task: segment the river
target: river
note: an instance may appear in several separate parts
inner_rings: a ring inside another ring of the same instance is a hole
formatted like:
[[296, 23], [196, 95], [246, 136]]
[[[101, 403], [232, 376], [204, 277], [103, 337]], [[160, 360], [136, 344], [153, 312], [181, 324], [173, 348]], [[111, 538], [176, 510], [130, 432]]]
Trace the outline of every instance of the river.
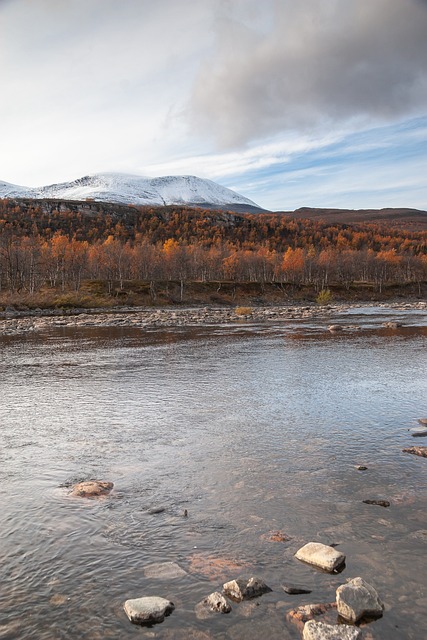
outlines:
[[[301, 638], [300, 631], [285, 618], [288, 611], [302, 603], [334, 601], [336, 586], [358, 575], [376, 587], [385, 606], [384, 616], [368, 626], [376, 640], [421, 639], [427, 628], [427, 460], [401, 452], [404, 447], [427, 443], [410, 435], [418, 417], [427, 417], [427, 319], [407, 311], [401, 328], [385, 328], [381, 324], [397, 315], [373, 308], [349, 313], [357, 329], [331, 334], [320, 321], [228, 325], [149, 330], [127, 328], [53, 328], [23, 336], [0, 337], [0, 529], [1, 535], [0, 638], [27, 640], [134, 638], [209, 639]], [[199, 620], [193, 611], [197, 603], [231, 577], [257, 575], [274, 590], [251, 603], [234, 604], [232, 613]], [[147, 629], [130, 624], [122, 608], [125, 599], [157, 594], [173, 600], [177, 609], [161, 624]], [[347, 555], [345, 571], [337, 576], [324, 573], [294, 559], [295, 550], [310, 540], [333, 544]], [[91, 478], [113, 481], [115, 490], [106, 498], [95, 500], [71, 498], [68, 489], [73, 482]], [[187, 574], [175, 579], [153, 578], [146, 566], [160, 562], [176, 562]], [[304, 585], [313, 591], [308, 595], [286, 595], [283, 584]], [[363, 504], [363, 499], [389, 499], [390, 508]], [[285, 534], [286, 542], [269, 540], [276, 530]]]

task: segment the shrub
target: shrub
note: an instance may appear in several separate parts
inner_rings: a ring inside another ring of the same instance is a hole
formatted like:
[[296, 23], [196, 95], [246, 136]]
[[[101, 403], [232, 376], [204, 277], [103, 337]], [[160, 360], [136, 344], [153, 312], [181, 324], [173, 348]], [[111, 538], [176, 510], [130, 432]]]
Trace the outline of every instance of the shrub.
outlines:
[[241, 306], [243, 307], [236, 307], [235, 310], [236, 315], [243, 316], [247, 316], [252, 314], [252, 308], [250, 307], [245, 307]]
[[317, 304], [321, 305], [325, 305], [331, 302], [333, 297], [331, 292], [330, 289], [322, 289], [318, 295], [316, 299]]

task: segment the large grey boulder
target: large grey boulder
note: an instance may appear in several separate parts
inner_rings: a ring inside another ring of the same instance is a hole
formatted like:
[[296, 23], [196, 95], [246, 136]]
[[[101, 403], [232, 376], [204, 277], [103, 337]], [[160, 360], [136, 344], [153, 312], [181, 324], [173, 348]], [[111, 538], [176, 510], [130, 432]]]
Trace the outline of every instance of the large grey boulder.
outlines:
[[300, 560], [323, 569], [329, 572], [336, 570], [342, 566], [345, 561], [345, 555], [334, 548], [321, 543], [311, 542], [305, 545], [296, 552], [295, 557]]
[[262, 580], [254, 577], [252, 577], [248, 580], [240, 579], [229, 581], [223, 585], [223, 593], [232, 599], [238, 602], [247, 599], [257, 597], [272, 591]]
[[383, 606], [375, 589], [360, 577], [356, 577], [345, 584], [337, 588], [336, 595], [337, 609], [340, 616], [347, 621], [355, 623], [364, 617], [375, 618], [381, 617], [383, 613]]
[[331, 625], [311, 620], [307, 622], [306, 621], [303, 632], [303, 640], [356, 640], [362, 637], [362, 632], [357, 627], [346, 625]]
[[163, 622], [164, 618], [172, 613], [175, 607], [173, 603], [166, 599], [161, 597], [151, 596], [153, 597], [143, 597], [135, 599], [127, 600], [124, 605], [124, 609], [130, 621], [136, 624], [150, 624]]

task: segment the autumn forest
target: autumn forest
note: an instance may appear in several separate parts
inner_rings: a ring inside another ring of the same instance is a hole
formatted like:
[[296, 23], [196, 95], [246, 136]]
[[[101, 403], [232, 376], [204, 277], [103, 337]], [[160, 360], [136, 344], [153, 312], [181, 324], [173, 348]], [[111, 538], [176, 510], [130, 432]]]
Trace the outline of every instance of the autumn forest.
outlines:
[[359, 283], [370, 283], [379, 293], [386, 285], [413, 283], [419, 286], [427, 280], [427, 231], [401, 229], [398, 225], [364, 224], [332, 224], [317, 220], [293, 219], [282, 214], [239, 214], [175, 206], [163, 207], [135, 207], [92, 202], [69, 202], [22, 200], [0, 200], [0, 292], [33, 295], [46, 290], [79, 292], [89, 282], [102, 282], [107, 295], [118, 296], [123, 291], [128, 291], [139, 282], [151, 283], [173, 281], [180, 282], [181, 294], [188, 282], [232, 282], [289, 284], [298, 287], [309, 285], [318, 292], [336, 284], [347, 290]]

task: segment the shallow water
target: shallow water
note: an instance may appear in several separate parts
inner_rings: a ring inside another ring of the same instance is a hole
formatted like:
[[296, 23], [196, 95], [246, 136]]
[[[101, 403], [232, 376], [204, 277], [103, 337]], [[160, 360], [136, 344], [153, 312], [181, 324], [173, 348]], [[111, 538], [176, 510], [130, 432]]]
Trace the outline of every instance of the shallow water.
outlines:
[[[362, 327], [332, 335], [313, 321], [258, 326], [243, 322], [238, 326], [158, 331], [127, 329], [57, 329], [30, 336], [0, 339], [0, 500], [1, 561], [0, 600], [0, 638], [44, 639], [207, 638], [300, 638], [300, 632], [286, 620], [286, 611], [306, 602], [333, 602], [337, 585], [358, 574], [375, 586], [386, 606], [384, 617], [368, 626], [376, 639], [422, 638], [427, 628], [427, 521], [427, 460], [402, 453], [402, 447], [427, 443], [409, 434], [418, 417], [427, 417], [427, 328], [420, 318], [400, 329], [382, 328], [381, 321], [390, 319], [385, 310], [363, 319], [363, 311], [350, 319]], [[198, 621], [193, 606], [228, 579], [241, 574], [261, 576], [274, 592], [248, 604], [234, 605], [232, 613]], [[122, 610], [124, 600], [143, 595], [163, 595], [176, 603], [176, 611], [161, 624], [147, 630], [130, 624]], [[331, 576], [298, 562], [292, 554], [310, 540], [336, 544], [348, 556], [345, 571]], [[95, 501], [71, 498], [66, 484], [85, 478], [112, 480], [116, 486], [110, 497]], [[145, 577], [143, 568], [153, 562], [176, 561], [189, 575], [171, 581]], [[287, 582], [312, 588], [311, 595], [289, 596], [280, 587]], [[270, 531], [281, 530], [292, 539], [286, 543], [268, 541]], [[362, 499], [381, 498], [391, 501], [389, 509], [363, 504]], [[359, 463], [369, 467], [364, 473], [354, 469]], [[154, 507], [164, 507], [162, 513], [148, 513]], [[336, 321], [348, 324], [345, 314]]]

